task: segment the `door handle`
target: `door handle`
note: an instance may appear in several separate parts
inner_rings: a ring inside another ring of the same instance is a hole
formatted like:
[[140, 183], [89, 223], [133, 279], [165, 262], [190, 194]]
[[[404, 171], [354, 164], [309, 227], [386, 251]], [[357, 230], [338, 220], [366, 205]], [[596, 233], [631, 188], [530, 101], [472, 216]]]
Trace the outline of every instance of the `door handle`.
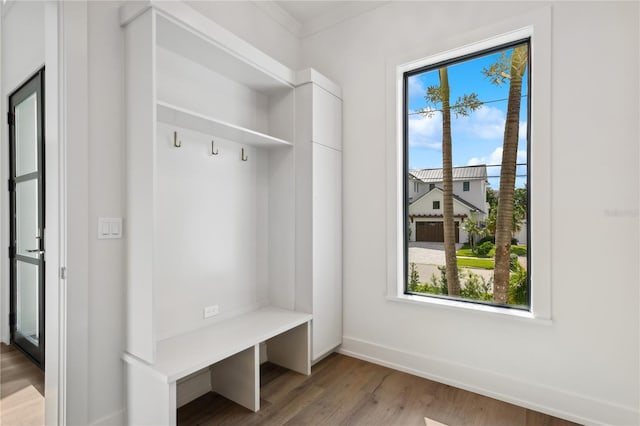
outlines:
[[44, 250], [36, 249], [26, 249], [28, 250], [24, 250], [29, 253], [33, 253], [44, 254], [45, 252]]

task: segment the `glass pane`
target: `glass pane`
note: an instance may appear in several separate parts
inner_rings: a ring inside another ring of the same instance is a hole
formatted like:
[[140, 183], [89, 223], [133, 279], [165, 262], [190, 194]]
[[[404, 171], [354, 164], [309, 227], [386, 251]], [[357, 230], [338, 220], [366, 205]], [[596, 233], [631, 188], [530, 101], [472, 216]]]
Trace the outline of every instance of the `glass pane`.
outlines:
[[529, 309], [528, 246], [528, 177], [529, 69], [528, 40], [496, 51], [487, 51], [406, 73], [405, 109], [406, 135], [406, 210], [407, 272], [405, 293], [459, 299], [488, 304], [507, 305], [521, 309]]
[[38, 286], [39, 266], [33, 264], [22, 262], [17, 260], [17, 272], [16, 276], [17, 284], [17, 307], [16, 330], [34, 344], [38, 346], [39, 334], [39, 307]]
[[38, 187], [36, 179], [26, 181], [17, 183], [16, 188], [16, 226], [17, 254], [37, 258], [39, 253], [29, 253], [25, 250], [39, 248], [38, 233]]
[[37, 97], [34, 93], [15, 107], [16, 156], [16, 176], [20, 176], [26, 174], [37, 171]]

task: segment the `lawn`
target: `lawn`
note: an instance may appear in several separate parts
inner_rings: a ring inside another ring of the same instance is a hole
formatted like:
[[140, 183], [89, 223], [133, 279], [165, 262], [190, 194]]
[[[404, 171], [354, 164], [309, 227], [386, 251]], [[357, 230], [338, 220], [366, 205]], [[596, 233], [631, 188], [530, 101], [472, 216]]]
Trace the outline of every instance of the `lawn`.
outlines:
[[[491, 251], [486, 255], [482, 256], [473, 252], [472, 249], [466, 245], [456, 252], [456, 256], [471, 257], [482, 259], [487, 258], [493, 258], [495, 255], [495, 247], [491, 249]], [[517, 245], [512, 245], [510, 252], [519, 256], [527, 256], [527, 246]]]
[[493, 259], [471, 258], [457, 258], [457, 263], [458, 267], [478, 268], [483, 269], [494, 269], [495, 264]]
[[462, 248], [456, 252], [457, 257], [458, 256], [468, 257], [481, 258], [492, 258], [495, 252], [495, 249], [493, 249], [486, 255], [482, 256], [478, 254], [473, 252], [471, 248]]

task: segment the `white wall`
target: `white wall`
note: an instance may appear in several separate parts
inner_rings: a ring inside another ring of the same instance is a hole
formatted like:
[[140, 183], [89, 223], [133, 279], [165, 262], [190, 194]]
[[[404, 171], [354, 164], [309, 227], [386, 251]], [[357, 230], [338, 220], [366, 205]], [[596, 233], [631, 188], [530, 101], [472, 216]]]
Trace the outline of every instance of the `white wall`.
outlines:
[[[88, 10], [89, 133], [88, 162], [89, 184], [88, 214], [89, 266], [89, 389], [88, 412], [90, 423], [107, 418], [123, 409], [125, 389], [123, 364], [120, 358], [124, 350], [125, 334], [125, 240], [96, 240], [98, 217], [123, 217], [125, 210], [125, 180], [124, 89], [124, 37], [119, 25], [118, 2], [90, 2]], [[126, 217], [124, 223], [124, 239], [127, 235]]]
[[210, 1], [186, 0], [189, 5], [230, 31], [234, 33], [281, 63], [294, 70], [298, 70], [300, 41], [282, 26], [269, 18], [265, 12], [250, 1]]
[[[538, 170], [551, 174], [552, 255], [551, 280], [552, 325], [547, 325], [478, 312], [395, 302], [386, 299], [387, 232], [386, 205], [396, 200], [390, 196], [370, 197], [361, 187], [386, 188], [387, 145], [396, 141], [386, 139], [387, 88], [389, 60], [402, 52], [410, 53], [444, 38], [457, 39], [457, 35], [541, 6], [537, 3], [512, 2], [480, 3], [395, 2], [302, 40], [302, 66], [313, 66], [342, 86], [344, 103], [344, 352], [586, 423], [637, 424], [639, 407], [638, 222], [638, 106], [639, 12], [637, 3], [560, 2], [552, 5], [551, 97], [552, 125], [552, 161]], [[603, 194], [598, 203], [584, 203], [595, 193]], [[574, 184], [584, 179], [595, 183], [585, 188]], [[362, 205], [367, 205], [368, 215], [361, 215]], [[599, 180], [589, 179], [597, 169]]]

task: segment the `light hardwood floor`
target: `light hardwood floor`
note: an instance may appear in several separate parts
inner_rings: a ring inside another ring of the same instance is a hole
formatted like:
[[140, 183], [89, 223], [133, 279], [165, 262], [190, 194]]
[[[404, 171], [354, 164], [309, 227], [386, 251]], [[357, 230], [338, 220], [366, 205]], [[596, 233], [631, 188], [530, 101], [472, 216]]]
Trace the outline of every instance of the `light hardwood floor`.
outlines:
[[13, 347], [0, 342], [0, 425], [21, 426], [44, 425], [44, 372], [26, 358], [23, 354]]
[[492, 426], [541, 425], [566, 426], [575, 424], [493, 399], [342, 355], [333, 354], [313, 367], [311, 376], [304, 376], [267, 363], [261, 368], [261, 411], [254, 413], [213, 393], [209, 393], [186, 405], [178, 410], [178, 424], [183, 425], [411, 425], [432, 426], [483, 425]]

